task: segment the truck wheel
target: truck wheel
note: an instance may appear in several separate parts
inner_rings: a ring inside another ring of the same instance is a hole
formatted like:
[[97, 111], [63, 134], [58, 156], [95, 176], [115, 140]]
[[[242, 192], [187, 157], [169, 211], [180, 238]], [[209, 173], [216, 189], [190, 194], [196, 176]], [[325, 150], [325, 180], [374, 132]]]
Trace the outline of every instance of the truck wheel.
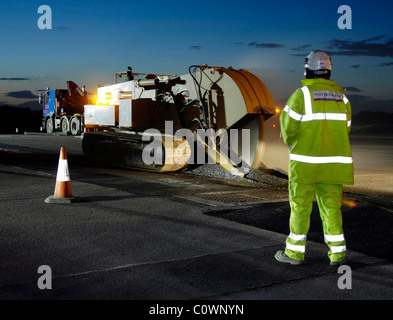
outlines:
[[47, 133], [53, 133], [54, 129], [53, 121], [51, 117], [48, 117], [46, 120], [45, 125], [45, 129]]
[[72, 135], [79, 135], [81, 132], [80, 127], [80, 123], [78, 118], [76, 117], [72, 117], [71, 119], [70, 126], [70, 130]]
[[68, 134], [70, 130], [69, 129], [70, 126], [67, 117], [63, 117], [61, 120], [61, 131], [64, 133]]

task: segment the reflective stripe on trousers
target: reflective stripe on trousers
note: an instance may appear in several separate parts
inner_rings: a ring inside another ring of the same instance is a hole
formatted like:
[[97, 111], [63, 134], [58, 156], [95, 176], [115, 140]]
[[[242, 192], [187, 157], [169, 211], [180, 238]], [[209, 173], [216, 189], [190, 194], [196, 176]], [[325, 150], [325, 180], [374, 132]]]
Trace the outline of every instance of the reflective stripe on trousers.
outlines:
[[318, 205], [323, 226], [325, 242], [330, 249], [328, 255], [331, 261], [340, 261], [345, 257], [346, 251], [346, 244], [342, 227], [341, 203], [342, 197], [342, 186], [329, 184], [298, 184], [289, 180], [289, 194], [291, 210], [290, 225], [290, 233], [287, 238], [286, 243], [286, 253], [290, 258], [301, 261], [304, 260], [306, 251], [306, 242], [310, 224], [310, 217], [312, 210], [314, 196], [316, 195]]

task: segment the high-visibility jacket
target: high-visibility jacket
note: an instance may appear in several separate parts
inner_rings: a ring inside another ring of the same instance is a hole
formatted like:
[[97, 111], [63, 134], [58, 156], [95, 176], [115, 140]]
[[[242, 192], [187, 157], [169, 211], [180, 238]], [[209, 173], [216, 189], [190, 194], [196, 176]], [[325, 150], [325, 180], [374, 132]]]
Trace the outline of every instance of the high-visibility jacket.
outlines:
[[342, 88], [332, 80], [319, 78], [315, 79], [302, 79], [303, 87], [296, 90], [289, 99], [280, 117], [281, 132], [284, 141], [290, 148], [289, 177], [293, 182], [311, 184], [315, 183], [344, 184], [348, 185], [353, 184], [353, 160], [348, 136], [351, 126], [351, 108], [350, 103]]

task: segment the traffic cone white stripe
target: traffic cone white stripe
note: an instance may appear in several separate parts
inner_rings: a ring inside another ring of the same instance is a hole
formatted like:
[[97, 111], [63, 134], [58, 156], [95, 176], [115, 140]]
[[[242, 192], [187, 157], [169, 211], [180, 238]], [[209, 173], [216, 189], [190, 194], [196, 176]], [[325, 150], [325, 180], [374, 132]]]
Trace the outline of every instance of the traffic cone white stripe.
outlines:
[[63, 182], [70, 181], [70, 177], [68, 168], [68, 164], [67, 159], [59, 159], [56, 182], [57, 181]]

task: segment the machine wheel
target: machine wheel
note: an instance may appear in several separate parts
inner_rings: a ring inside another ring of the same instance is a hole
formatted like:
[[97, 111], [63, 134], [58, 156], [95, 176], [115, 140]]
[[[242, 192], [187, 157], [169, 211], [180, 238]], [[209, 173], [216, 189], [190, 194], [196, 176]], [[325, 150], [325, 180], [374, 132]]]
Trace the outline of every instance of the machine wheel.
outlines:
[[47, 133], [53, 133], [54, 129], [53, 119], [50, 117], [48, 117], [45, 122], [45, 129]]
[[72, 135], [79, 135], [81, 133], [80, 126], [80, 122], [78, 118], [76, 117], [72, 117], [70, 123], [70, 130]]
[[70, 131], [70, 127], [68, 118], [64, 116], [63, 118], [62, 116], [61, 123], [61, 131], [64, 133], [68, 134]]

